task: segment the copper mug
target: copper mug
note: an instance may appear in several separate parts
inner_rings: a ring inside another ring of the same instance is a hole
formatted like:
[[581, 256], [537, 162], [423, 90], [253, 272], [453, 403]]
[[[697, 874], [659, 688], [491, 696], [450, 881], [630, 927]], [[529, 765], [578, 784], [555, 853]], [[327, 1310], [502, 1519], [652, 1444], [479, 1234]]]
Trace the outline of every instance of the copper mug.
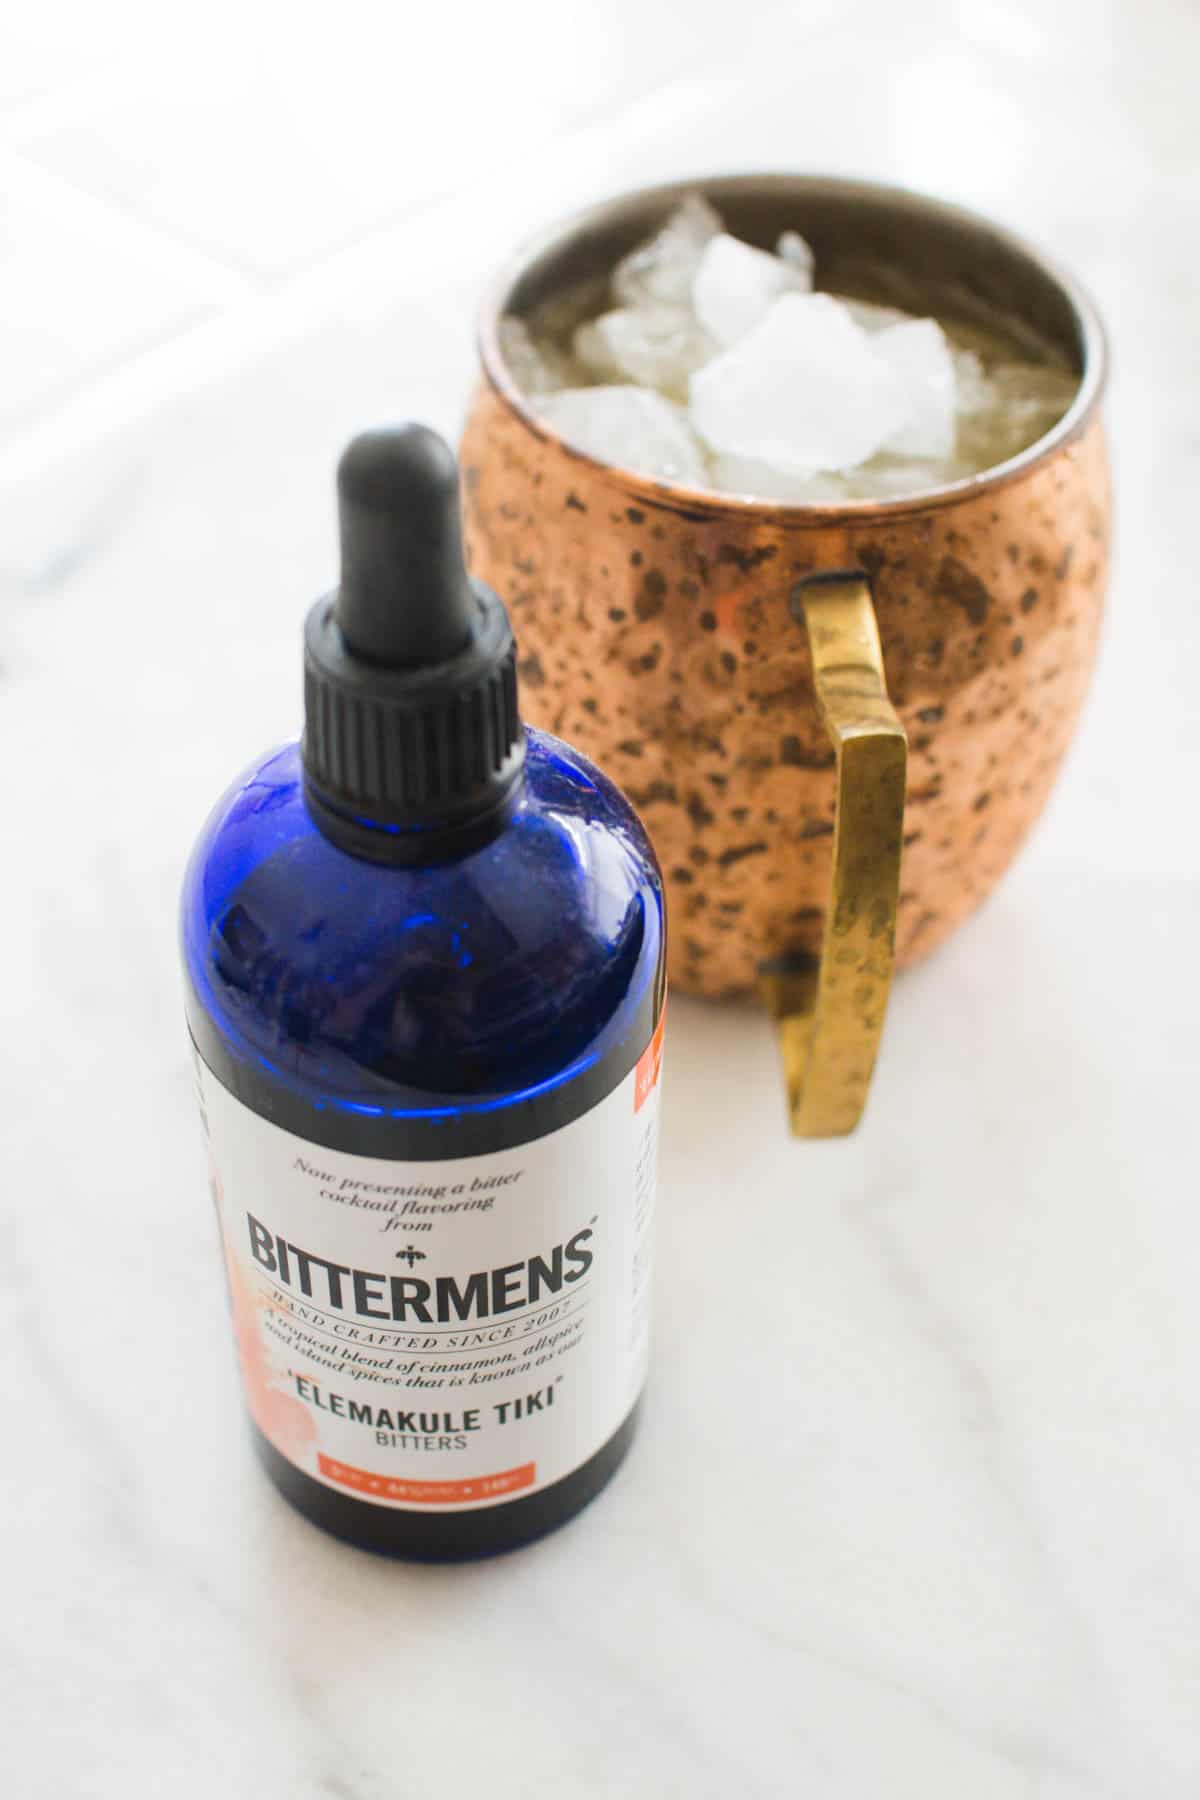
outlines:
[[[620, 783], [643, 815], [659, 854], [669, 897], [671, 978], [683, 991], [714, 997], [759, 990], [778, 1023], [794, 1131], [818, 1137], [853, 1130], [866, 1099], [893, 971], [932, 951], [991, 891], [1044, 805], [1079, 714], [1096, 651], [1107, 571], [1110, 493], [1100, 411], [1106, 345], [1095, 311], [1073, 282], [1017, 238], [970, 212], [898, 189], [837, 179], [778, 175], [722, 178], [640, 191], [586, 211], [544, 236], [502, 274], [482, 312], [482, 374], [463, 436], [464, 499], [471, 565], [509, 603], [519, 644], [526, 716], [581, 747]], [[578, 452], [541, 422], [504, 365], [497, 320], [606, 270], [655, 228], [690, 187], [709, 195], [733, 233], [765, 248], [793, 226], [814, 246], [821, 286], [953, 317], [996, 308], [1062, 348], [1081, 374], [1077, 398], [1056, 428], [1020, 455], [980, 475], [910, 499], [803, 505], [757, 502], [665, 484]], [[877, 269], [891, 271], [888, 294], [871, 287]]]

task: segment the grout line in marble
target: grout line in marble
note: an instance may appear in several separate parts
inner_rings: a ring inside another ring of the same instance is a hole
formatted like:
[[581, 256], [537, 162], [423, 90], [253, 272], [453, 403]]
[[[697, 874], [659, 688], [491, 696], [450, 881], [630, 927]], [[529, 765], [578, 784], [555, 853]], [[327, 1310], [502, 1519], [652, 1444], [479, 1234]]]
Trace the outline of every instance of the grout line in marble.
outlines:
[[196, 287], [197, 297], [215, 305], [239, 301], [254, 290], [249, 278], [229, 266], [141, 222], [102, 197], [59, 176], [10, 144], [0, 144], [0, 186], [17, 199], [32, 202], [48, 218], [91, 234], [101, 233], [110, 243], [158, 269], [167, 276]]
[[[211, 284], [210, 303], [222, 309], [120, 360], [104, 375], [84, 379], [22, 432], [10, 433], [0, 448], [0, 484], [27, 479], [158, 415], [164, 407], [189, 392], [207, 375], [226, 373], [263, 350], [294, 339], [366, 282], [395, 266], [406, 235], [483, 193], [514, 170], [540, 165], [552, 146], [559, 161], [588, 141], [672, 111], [671, 97], [690, 91], [697, 108], [707, 91], [715, 102], [734, 71], [752, 66], [756, 52], [748, 50], [716, 68], [708, 50], [683, 60], [676, 75], [618, 103], [587, 110], [568, 127], [489, 170], [482, 181], [462, 180], [440, 193], [421, 195], [415, 204], [352, 243], [323, 256], [279, 286], [265, 285], [139, 222], [133, 214], [42, 168], [24, 151], [0, 145], [0, 182], [7, 172], [46, 200], [66, 221], [104, 227], [133, 249], [177, 276], [190, 272]], [[68, 91], [85, 102], [129, 76], [124, 62], [80, 77]], [[868, 0], [855, 0], [843, 11], [825, 6], [798, 29], [802, 36], [836, 19], [836, 35], [844, 35]], [[553, 211], [553, 203], [542, 203], [501, 228], [496, 252]], [[963, 33], [967, 40], [1027, 59], [1031, 47], [986, 29]], [[15, 117], [27, 125], [55, 115], [46, 97], [21, 109]], [[791, 6], [772, 7], [758, 23], [758, 35], [794, 18]], [[925, 0], [935, 13], [944, 12], [943, 0]]]
[[[28, 428], [0, 444], [0, 487], [49, 475], [59, 465], [109, 441], [121, 430], [136, 430], [193, 390], [207, 376], [226, 376], [259, 353], [281, 347], [305, 334], [365, 286], [397, 269], [407, 240], [462, 208], [472, 208], [498, 182], [506, 182], [524, 166], [540, 164], [549, 146], [543, 142], [483, 178], [419, 200], [415, 206], [349, 246], [330, 254], [279, 288], [254, 287], [247, 282], [240, 300], [126, 359], [100, 379], [85, 382]], [[612, 129], [615, 116], [626, 126], [655, 125], [662, 110], [672, 104], [696, 113], [717, 96], [718, 76], [677, 78], [583, 128], [573, 128], [553, 141], [558, 160], [585, 151]], [[482, 282], [490, 262], [525, 231], [533, 229], [554, 206], [536, 200], [496, 226], [472, 274]], [[6, 154], [0, 146], [0, 180]]]
[[81, 71], [66, 82], [46, 88], [18, 102], [0, 121], [0, 135], [17, 141], [73, 125], [88, 117], [98, 104], [110, 103], [128, 93], [133, 70], [144, 65], [145, 58], [123, 55]]
[[226, 370], [240, 348], [251, 352], [262, 334], [255, 328], [268, 303], [254, 298], [237, 307], [227, 309], [121, 360], [109, 372], [74, 389], [56, 408], [43, 414], [34, 425], [0, 449], [0, 486], [48, 474], [60, 463], [110, 440], [117, 432], [139, 426], [154, 417], [204, 375]]
[[[559, 131], [490, 168], [482, 183], [463, 178], [439, 193], [425, 194], [353, 243], [337, 247], [279, 285], [269, 285], [139, 220], [135, 212], [43, 167], [31, 138], [86, 114], [98, 103], [119, 95], [146, 58], [129, 56], [107, 63], [18, 106], [0, 125], [0, 182], [44, 203], [44, 210], [69, 225], [106, 232], [112, 241], [178, 279], [197, 279], [209, 304], [237, 311], [235, 323], [208, 318], [119, 360], [109, 372], [84, 378], [34, 420], [28, 430], [10, 433], [0, 445], [0, 483], [53, 465], [87, 443], [159, 410], [140, 398], [148, 371], [161, 380], [176, 345], [180, 352], [180, 376], [163, 390], [164, 403], [188, 390], [192, 359], [199, 374], [239, 346], [252, 356], [269, 334], [270, 311], [253, 304], [268, 295], [285, 319], [295, 304], [318, 304], [346, 297], [357, 279], [371, 274], [413, 219], [421, 220], [496, 181], [498, 170], [539, 163], [549, 150], [568, 155], [574, 144], [669, 104], [669, 96], [690, 81], [714, 82], [728, 77], [729, 68], [707, 43], [693, 55], [682, 55], [669, 78], [584, 109]], [[856, 13], [868, 8], [868, 0], [851, 0], [840, 10], [835, 0], [825, 0], [801, 26], [805, 35], [835, 20], [840, 31]], [[795, 16], [790, 4], [771, 5], [758, 24], [769, 30]], [[129, 375], [130, 416], [123, 420], [120, 393]], [[530, 230], [547, 209], [542, 207], [527, 223]]]

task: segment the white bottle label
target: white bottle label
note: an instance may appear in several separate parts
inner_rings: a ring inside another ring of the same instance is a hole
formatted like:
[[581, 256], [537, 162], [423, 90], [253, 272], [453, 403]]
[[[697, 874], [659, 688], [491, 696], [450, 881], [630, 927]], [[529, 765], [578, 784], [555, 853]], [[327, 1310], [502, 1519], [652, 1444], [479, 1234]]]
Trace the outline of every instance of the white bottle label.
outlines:
[[568, 1126], [516, 1148], [454, 1160], [401, 1162], [326, 1149], [280, 1128], [245, 1107], [198, 1061], [198, 1078], [244, 1387], [253, 1419], [277, 1451], [316, 1481], [378, 1505], [443, 1512], [486, 1506], [545, 1487], [584, 1464], [620, 1426], [641, 1390], [648, 1349], [651, 1232], [655, 1194], [661, 1026], [635, 1070], [604, 1100]]

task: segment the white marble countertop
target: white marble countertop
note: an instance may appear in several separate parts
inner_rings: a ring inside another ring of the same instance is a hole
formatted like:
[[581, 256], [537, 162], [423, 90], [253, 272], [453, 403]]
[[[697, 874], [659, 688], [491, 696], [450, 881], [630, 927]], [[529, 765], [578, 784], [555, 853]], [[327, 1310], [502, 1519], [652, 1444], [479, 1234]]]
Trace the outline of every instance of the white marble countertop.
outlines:
[[[1200, 278], [1195, 192], [1200, 21], [1190, 0], [717, 6], [545, 0], [405, 22], [403, 8], [207, 7], [193, 19], [126, 0], [100, 9], [55, 5], [0, 24], [0, 210], [7, 248], [0, 316], [0, 754], [5, 758], [3, 1278], [0, 1703], [6, 1790], [17, 1800], [389, 1800], [402, 1796], [819, 1796], [821, 1800], [1191, 1800], [1200, 1789], [1200, 1239], [1196, 1171], [1200, 609], [1195, 594]], [[257, 1474], [244, 1437], [184, 1046], [174, 916], [182, 859], [210, 800], [237, 766], [296, 727], [300, 615], [333, 572], [332, 460], [353, 428], [407, 412], [454, 430], [471, 367], [470, 312], [487, 270], [526, 228], [586, 199], [660, 174], [778, 165], [876, 174], [964, 199], [1042, 240], [1095, 291], [1116, 344], [1111, 403], [1120, 547], [1103, 661], [1078, 743], [1037, 837], [992, 902], [940, 956], [899, 983], [867, 1123], [845, 1144], [788, 1141], [768, 1026], [755, 1012], [677, 1002], [669, 1032], [655, 1364], [642, 1436], [606, 1495], [556, 1538], [495, 1563], [444, 1570], [390, 1566], [329, 1541], [292, 1514]]]

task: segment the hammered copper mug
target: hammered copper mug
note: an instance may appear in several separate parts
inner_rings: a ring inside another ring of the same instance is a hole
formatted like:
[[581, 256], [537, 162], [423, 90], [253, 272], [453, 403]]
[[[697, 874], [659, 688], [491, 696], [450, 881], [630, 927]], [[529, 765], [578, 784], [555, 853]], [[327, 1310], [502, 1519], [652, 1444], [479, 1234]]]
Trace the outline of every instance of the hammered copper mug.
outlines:
[[[1077, 719], [1096, 651], [1107, 569], [1110, 493], [1100, 415], [1105, 356], [1101, 324], [1077, 286], [1019, 240], [971, 213], [897, 189], [841, 180], [780, 175], [722, 178], [647, 190], [592, 209], [545, 236], [503, 274], [482, 315], [482, 376], [463, 438], [464, 499], [471, 566], [508, 602], [520, 646], [525, 715], [583, 748], [625, 789], [649, 826], [669, 896], [671, 978], [684, 991], [712, 997], [759, 990], [778, 1024], [795, 1132], [831, 1136], [854, 1129], [867, 1096], [895, 959], [903, 967], [932, 950], [991, 891], [1043, 807]], [[1028, 450], [981, 475], [908, 499], [801, 505], [757, 502], [664, 484], [578, 452], [542, 423], [503, 363], [496, 323], [605, 270], [652, 232], [689, 188], [710, 196], [732, 233], [766, 248], [791, 227], [812, 243], [822, 287], [963, 320], [1000, 314], [1063, 351], [1081, 374], [1078, 395], [1062, 422]]]

